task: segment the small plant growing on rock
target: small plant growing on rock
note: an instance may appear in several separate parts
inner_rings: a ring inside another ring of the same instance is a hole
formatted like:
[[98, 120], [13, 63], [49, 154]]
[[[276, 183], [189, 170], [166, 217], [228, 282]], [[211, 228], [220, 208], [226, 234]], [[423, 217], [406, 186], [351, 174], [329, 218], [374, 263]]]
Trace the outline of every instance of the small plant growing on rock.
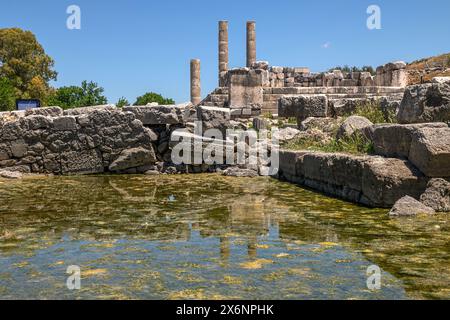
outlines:
[[300, 135], [296, 138], [282, 145], [282, 149], [295, 150], [299, 150], [316, 151], [333, 153], [337, 152], [355, 154], [371, 154], [374, 150], [373, 143], [361, 133], [357, 132], [351, 136], [339, 139], [327, 137], [312, 131], [311, 132]]
[[352, 114], [348, 114], [347, 116], [355, 115], [364, 117], [371, 121], [373, 124], [380, 123], [395, 123], [396, 119], [395, 111], [387, 109], [383, 110], [381, 107], [380, 102], [376, 100], [371, 101], [362, 103], [358, 103], [356, 109]]

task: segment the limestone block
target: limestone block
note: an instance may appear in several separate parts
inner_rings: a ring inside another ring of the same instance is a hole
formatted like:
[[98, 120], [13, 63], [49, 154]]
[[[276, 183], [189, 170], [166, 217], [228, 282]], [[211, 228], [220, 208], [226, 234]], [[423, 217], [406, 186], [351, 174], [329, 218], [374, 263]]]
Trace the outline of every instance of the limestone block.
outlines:
[[395, 124], [391, 124], [375, 125], [374, 127], [373, 140], [375, 152], [380, 155], [391, 157], [409, 158], [411, 144], [416, 131], [423, 128], [447, 128], [446, 123], [426, 123], [424, 124], [403, 125]]
[[436, 211], [441, 212], [450, 212], [450, 182], [443, 179], [438, 178], [436, 179], [431, 179], [428, 184], [425, 192], [420, 196], [420, 201], [427, 206], [432, 208]]
[[93, 174], [100, 173], [104, 172], [102, 157], [100, 152], [96, 150], [83, 150], [81, 151], [75, 151], [63, 152], [61, 155], [61, 166], [62, 174], [81, 174], [79, 175], [88, 174]]
[[153, 149], [147, 149], [141, 147], [128, 149], [123, 150], [117, 159], [113, 161], [109, 167], [109, 171], [118, 172], [132, 168], [141, 167], [148, 165], [154, 164], [156, 161], [156, 157]]
[[412, 140], [409, 156], [409, 160], [427, 176], [430, 177], [450, 177], [450, 128], [425, 128], [417, 130]]
[[326, 117], [328, 110], [328, 100], [326, 95], [318, 95], [310, 96], [299, 95], [295, 96], [287, 96], [283, 97], [279, 100], [278, 113], [279, 117], [296, 117], [302, 121], [308, 117]]
[[243, 68], [241, 69], [236, 69], [230, 70], [229, 75], [230, 84], [229, 89], [229, 103], [231, 108], [243, 108], [254, 105], [263, 106], [263, 86], [268, 78], [268, 71], [259, 69], [251, 70], [247, 68]]
[[86, 114], [99, 110], [113, 110], [117, 107], [113, 104], [107, 104], [105, 105], [90, 106], [86, 107], [76, 108], [64, 110], [63, 114], [66, 115], [70, 115], [74, 116], [77, 115]]
[[365, 162], [362, 178], [362, 186], [363, 196], [361, 199], [361, 203], [372, 206], [379, 207], [387, 207], [391, 206], [399, 199], [407, 195], [419, 199], [420, 195], [425, 191], [428, 180], [423, 174], [408, 161], [394, 158], [369, 157]]
[[135, 115], [136, 119], [140, 120], [144, 125], [148, 125], [181, 124], [185, 123], [189, 114], [189, 110], [193, 107], [191, 103], [182, 103], [184, 104], [172, 105], [144, 106], [134, 106], [124, 107], [122, 111], [131, 112]]
[[394, 205], [389, 214], [392, 217], [396, 217], [415, 216], [419, 214], [435, 214], [435, 210], [425, 205], [413, 198], [409, 196], [405, 196], [397, 201]]
[[399, 123], [412, 123], [435, 122], [439, 121], [446, 122], [450, 122], [450, 83], [433, 83], [429, 84], [424, 84], [409, 86], [406, 88], [404, 96], [399, 108], [397, 119]]
[[366, 138], [371, 139], [372, 137], [372, 132], [371, 128], [374, 124], [366, 118], [361, 116], [350, 116], [340, 126], [336, 136], [337, 139], [340, 139], [352, 137], [354, 134], [358, 132], [364, 135]]
[[53, 129], [57, 131], [73, 131], [77, 129], [77, 125], [76, 118], [73, 116], [60, 116], [62, 117], [58, 117], [53, 120]]

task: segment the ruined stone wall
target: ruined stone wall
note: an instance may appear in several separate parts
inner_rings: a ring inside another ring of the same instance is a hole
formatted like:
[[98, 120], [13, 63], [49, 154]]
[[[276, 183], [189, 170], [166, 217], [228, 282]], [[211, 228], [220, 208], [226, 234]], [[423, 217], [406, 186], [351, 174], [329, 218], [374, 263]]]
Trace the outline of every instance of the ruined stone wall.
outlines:
[[132, 107], [116, 108], [112, 106], [102, 106], [63, 110], [58, 107], [35, 109], [25, 111], [0, 113], [0, 170], [27, 173], [76, 174], [91, 174], [107, 172], [128, 173], [137, 173], [152, 170], [157, 162], [170, 160], [169, 140], [171, 131], [183, 124], [189, 116], [190, 104], [176, 106]]

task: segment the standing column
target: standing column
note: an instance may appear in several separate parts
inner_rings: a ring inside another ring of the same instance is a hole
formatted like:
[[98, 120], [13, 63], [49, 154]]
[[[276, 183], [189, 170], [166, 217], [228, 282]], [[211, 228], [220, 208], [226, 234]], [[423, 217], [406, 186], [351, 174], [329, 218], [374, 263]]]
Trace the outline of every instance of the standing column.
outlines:
[[247, 67], [251, 67], [253, 63], [257, 62], [256, 61], [256, 30], [255, 21], [248, 21], [247, 24]]
[[200, 60], [198, 59], [192, 59], [190, 63], [190, 70], [191, 100], [192, 104], [197, 105], [201, 102], [201, 92], [200, 71]]
[[219, 21], [219, 32], [218, 37], [219, 37], [218, 41], [219, 49], [218, 47], [219, 69], [219, 87], [223, 86], [224, 83], [223, 78], [228, 70], [229, 57], [228, 52], [228, 21]]

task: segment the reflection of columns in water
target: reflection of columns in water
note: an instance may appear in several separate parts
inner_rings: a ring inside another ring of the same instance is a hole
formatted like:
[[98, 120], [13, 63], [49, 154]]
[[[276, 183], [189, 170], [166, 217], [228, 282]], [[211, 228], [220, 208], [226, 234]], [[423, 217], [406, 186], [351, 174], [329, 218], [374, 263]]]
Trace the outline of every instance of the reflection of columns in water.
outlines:
[[230, 242], [228, 237], [226, 236], [221, 236], [220, 239], [220, 257], [223, 264], [228, 263], [228, 261], [230, 257]]
[[248, 249], [248, 253], [249, 259], [256, 259], [257, 257], [257, 235], [252, 235], [248, 237], [248, 246], [247, 244]]

